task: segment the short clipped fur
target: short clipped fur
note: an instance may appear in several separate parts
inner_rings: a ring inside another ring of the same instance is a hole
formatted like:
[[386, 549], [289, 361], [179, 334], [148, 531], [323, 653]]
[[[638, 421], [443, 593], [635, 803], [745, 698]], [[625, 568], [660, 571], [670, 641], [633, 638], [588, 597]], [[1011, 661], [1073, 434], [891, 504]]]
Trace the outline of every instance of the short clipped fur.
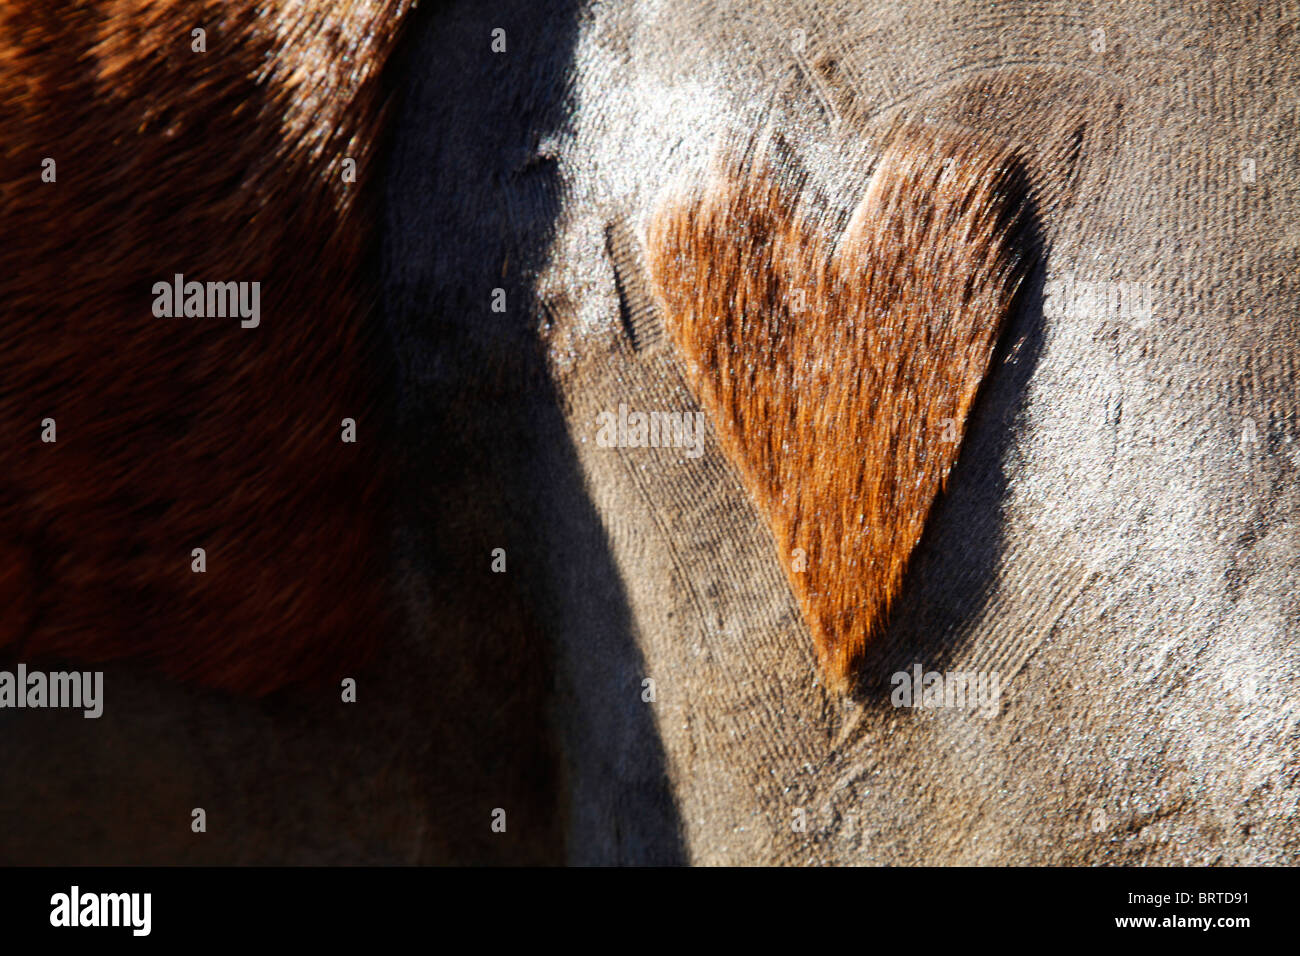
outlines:
[[[383, 402], [376, 391], [387, 378], [367, 313], [374, 298], [362, 269], [371, 246], [371, 208], [364, 191], [384, 118], [379, 77], [409, 6], [408, 0], [225, 2], [11, 0], [0, 8], [0, 188], [5, 232], [0, 240], [0, 597], [0, 644], [10, 654], [100, 660], [141, 657], [170, 674], [228, 690], [261, 694], [293, 681], [347, 674], [385, 630]], [[177, 273], [189, 280], [261, 282], [261, 327], [242, 329], [238, 318], [155, 318], [152, 285]], [[357, 443], [339, 440], [344, 417], [357, 421]], [[206, 549], [206, 574], [190, 570], [193, 548]], [[42, 419], [56, 420], [57, 443], [42, 443]], [[40, 179], [46, 157], [56, 160], [56, 183]], [[357, 182], [345, 182], [343, 160], [356, 161]], [[205, 31], [203, 53], [195, 50], [197, 28]]]
[[770, 522], [782, 561], [810, 628], [830, 682], [843, 688], [866, 647], [883, 626], [934, 501], [956, 460], [969, 411], [1025, 272], [1022, 175], [1010, 152], [968, 131], [910, 123], [896, 128], [842, 233], [833, 232], [769, 142], [715, 164], [705, 187], [690, 198], [672, 197], [659, 206], [647, 229], [648, 269], [669, 331], [696, 391], [714, 421], [724, 449]]

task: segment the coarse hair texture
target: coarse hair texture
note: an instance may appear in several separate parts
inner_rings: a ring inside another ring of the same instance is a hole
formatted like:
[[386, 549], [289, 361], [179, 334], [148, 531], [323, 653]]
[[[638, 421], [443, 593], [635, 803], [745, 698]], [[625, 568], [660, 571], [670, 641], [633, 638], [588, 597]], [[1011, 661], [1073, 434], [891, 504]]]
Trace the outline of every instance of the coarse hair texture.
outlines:
[[[386, 112], [379, 74], [395, 45], [409, 0], [222, 2], [12, 0], [0, 8], [0, 190], [6, 227], [0, 246], [0, 442], [0, 643], [7, 653], [98, 661], [143, 658], [170, 675], [256, 696], [294, 682], [335, 677], [362, 663], [387, 627], [383, 557], [386, 501], [384, 359], [369, 313], [374, 296], [364, 263], [372, 253], [373, 208], [366, 190]], [[154, 317], [152, 285], [178, 273], [193, 281], [261, 282], [261, 326], [244, 330], [237, 319]], [[342, 419], [356, 420], [357, 443], [341, 442]], [[56, 421], [57, 442], [42, 443], [42, 419]], [[206, 550], [206, 573], [190, 570], [194, 548]], [[44, 159], [55, 160], [55, 182], [42, 181]], [[344, 179], [344, 159], [355, 161], [356, 182]]]
[[811, 189], [765, 134], [744, 147], [722, 150], [699, 190], [672, 193], [658, 205], [647, 227], [647, 269], [668, 330], [694, 389], [715, 423], [721, 443], [768, 522], [830, 683], [844, 689], [869, 642], [880, 634], [928, 515], [957, 458], [967, 418], [1026, 270], [1024, 173], [1009, 148], [968, 130], [904, 120], [893, 129], [857, 204], [841, 231], [811, 197]]

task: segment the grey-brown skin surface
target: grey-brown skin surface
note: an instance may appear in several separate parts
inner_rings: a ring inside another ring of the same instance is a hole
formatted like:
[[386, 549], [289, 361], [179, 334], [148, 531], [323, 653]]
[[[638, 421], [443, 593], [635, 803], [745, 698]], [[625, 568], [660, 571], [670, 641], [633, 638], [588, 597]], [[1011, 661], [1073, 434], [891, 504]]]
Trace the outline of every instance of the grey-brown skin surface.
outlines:
[[[654, 2], [539, 4], [455, 2], [420, 11], [396, 87], [402, 97], [387, 167], [381, 309], [401, 368], [404, 474], [394, 591], [408, 625], [344, 711], [333, 688], [250, 702], [194, 692], [122, 666], [107, 671], [105, 717], [0, 712], [0, 814], [25, 823], [0, 834], [0, 860], [16, 862], [324, 862], [565, 860], [581, 863], [1296, 863], [1300, 726], [1297, 371], [1297, 10], [1241, 4], [877, 3]], [[770, 536], [709, 431], [698, 459], [678, 449], [600, 448], [595, 416], [606, 409], [697, 410], [646, 297], [635, 244], [662, 191], [689, 184], [724, 138], [771, 123], [836, 211], [853, 205], [891, 121], [904, 112], [1002, 135], [1022, 149], [1035, 192], [1042, 249], [1024, 304], [1005, 333], [951, 481], [927, 529], [888, 630], [850, 698], [826, 692]], [[889, 677], [918, 663], [926, 670], [995, 672], [1002, 690], [996, 713], [892, 707]], [[1138, 283], [1152, 310], [1065, 294], [1070, 283]], [[490, 652], [502, 632], [533, 638], [524, 679]], [[208, 809], [209, 834], [190, 833], [190, 808]], [[492, 809], [511, 810], [508, 834], [489, 832]], [[495, 547], [509, 554], [505, 576], [487, 571]], [[494, 28], [505, 29], [506, 53], [491, 52]], [[506, 290], [507, 311], [492, 312], [493, 289]]]
[[[483, 372], [441, 364], [439, 342], [448, 327], [487, 350], [486, 367], [510, 367], [514, 334], [542, 336], [548, 384], [519, 388], [517, 415], [529, 421], [535, 448], [519, 495], [541, 503], [545, 590], [561, 675], [555, 705], [571, 782], [567, 848], [573, 861], [636, 861], [668, 839], [661, 795], [645, 778], [667, 772], [684, 859], [702, 863], [1257, 863], [1295, 861], [1297, 715], [1295, 281], [1295, 20], [1245, 6], [1129, 7], [1111, 13], [1059, 4], [663, 3], [601, 5], [576, 12], [563, 110], [511, 127], [542, 87], [530, 69], [545, 38], [504, 10], [448, 17], [427, 48], [468, 50], [413, 81], [431, 145], [407, 118], [389, 195], [421, 198], [401, 209], [391, 254], [409, 286], [398, 295], [398, 348], [430, 390]], [[691, 182], [721, 138], [770, 122], [841, 210], [852, 203], [884, 131], [901, 110], [1002, 135], [1022, 148], [1034, 184], [1043, 249], [1030, 294], [1008, 330], [947, 495], [931, 522], [888, 634], [853, 700], [826, 693], [767, 532], [710, 435], [701, 459], [676, 449], [600, 448], [594, 416], [604, 409], [695, 410], [675, 354], [643, 314], [637, 262], [609, 235], [639, 235], [661, 192]], [[887, 678], [915, 662], [940, 671], [994, 671], [1003, 685], [997, 715], [894, 709]], [[494, 316], [483, 307], [512, 237], [527, 252], [529, 318]], [[474, 38], [501, 25], [513, 43], [489, 85], [474, 76]], [[1065, 290], [1105, 282], [1141, 286], [1100, 305]], [[555, 498], [577, 472], [596, 521]], [[643, 702], [643, 678], [655, 680], [655, 702]]]

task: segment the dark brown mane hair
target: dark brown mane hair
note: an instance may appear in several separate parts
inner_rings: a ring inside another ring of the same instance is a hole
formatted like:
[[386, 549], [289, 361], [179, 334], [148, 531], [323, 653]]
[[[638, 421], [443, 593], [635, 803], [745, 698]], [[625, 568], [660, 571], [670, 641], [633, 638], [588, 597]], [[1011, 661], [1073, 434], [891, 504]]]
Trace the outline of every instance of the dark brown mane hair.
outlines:
[[[257, 695], [291, 682], [338, 675], [361, 662], [386, 627], [382, 557], [386, 471], [381, 439], [386, 427], [375, 385], [385, 377], [368, 312], [373, 296], [362, 269], [371, 243], [372, 208], [365, 192], [384, 115], [379, 77], [409, 6], [407, 0], [346, 4], [299, 2], [189, 2], [11, 0], [0, 9], [0, 180], [5, 232], [0, 247], [0, 442], [0, 643], [12, 654], [64, 656], [93, 661], [142, 657], [171, 675]], [[243, 329], [238, 318], [155, 318], [152, 287], [178, 273], [195, 282], [261, 282], [261, 326]], [[206, 549], [206, 573], [191, 571], [193, 548]], [[56, 421], [57, 442], [42, 443], [42, 419]], [[345, 417], [356, 421], [356, 444], [340, 441]], [[41, 181], [46, 157], [55, 160], [56, 182]], [[356, 161], [356, 182], [344, 181], [344, 160]], [[196, 29], [205, 30], [205, 52], [194, 51]]]

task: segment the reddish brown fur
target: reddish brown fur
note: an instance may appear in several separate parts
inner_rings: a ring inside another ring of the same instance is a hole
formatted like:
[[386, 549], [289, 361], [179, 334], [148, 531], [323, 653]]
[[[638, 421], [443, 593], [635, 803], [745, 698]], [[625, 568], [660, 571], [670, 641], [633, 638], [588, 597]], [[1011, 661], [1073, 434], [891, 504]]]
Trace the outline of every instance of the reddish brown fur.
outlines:
[[[730, 457], [772, 525], [784, 567], [803, 608], [824, 667], [834, 682], [841, 685], [885, 620], [934, 500], [955, 461], [969, 411], [1024, 272], [1019, 246], [1021, 205], [1014, 162], [1006, 151], [968, 133], [914, 124], [902, 127], [890, 141], [842, 236], [833, 235], [795, 186], [787, 186], [770, 148], [720, 165], [698, 197], [668, 200], [655, 214], [648, 232], [649, 270], [677, 349]], [[807, 571], [795, 570], [794, 548], [806, 552]], [[945, 441], [944, 418], [951, 420], [956, 441]]]
[[[5, 230], [0, 255], [5, 313], [0, 342], [0, 601], [0, 642], [22, 656], [54, 654], [97, 660], [143, 657], [171, 674], [238, 691], [264, 693], [291, 681], [336, 674], [358, 663], [384, 630], [384, 589], [378, 567], [385, 494], [375, 348], [362, 263], [369, 247], [371, 213], [362, 193], [383, 118], [378, 78], [408, 7], [406, 0], [362, 2], [191, 2], [11, 0], [0, 9], [0, 178]], [[154, 318], [152, 284], [178, 272], [198, 281], [261, 281], [261, 326], [243, 330], [237, 318]], [[57, 420], [57, 444], [40, 442], [40, 421]], [[339, 441], [344, 417], [357, 420], [358, 443]], [[191, 572], [191, 548], [206, 548], [207, 573]], [[40, 181], [42, 158], [57, 160], [57, 184]], [[356, 159], [359, 182], [343, 182], [341, 160]], [[191, 29], [205, 28], [207, 52], [191, 51]]]

